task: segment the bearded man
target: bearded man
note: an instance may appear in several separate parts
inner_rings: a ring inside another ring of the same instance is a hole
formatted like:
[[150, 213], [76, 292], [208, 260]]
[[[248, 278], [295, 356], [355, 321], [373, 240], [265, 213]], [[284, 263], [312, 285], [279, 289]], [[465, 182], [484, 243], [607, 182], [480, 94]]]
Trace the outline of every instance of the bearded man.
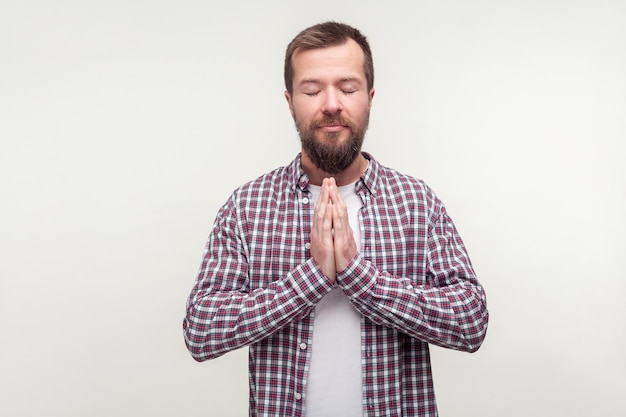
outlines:
[[303, 30], [288, 46], [285, 59], [285, 96], [301, 140], [301, 152], [292, 162], [238, 188], [219, 211], [205, 249], [200, 271], [187, 303], [187, 312], [183, 325], [186, 344], [193, 357], [200, 362], [248, 345], [249, 349], [250, 416], [437, 416], [428, 344], [470, 352], [478, 350], [486, 334], [488, 319], [485, 292], [476, 277], [463, 243], [442, 203], [425, 183], [384, 166], [361, 150], [375, 92], [372, 54], [366, 38], [355, 27], [329, 21]]

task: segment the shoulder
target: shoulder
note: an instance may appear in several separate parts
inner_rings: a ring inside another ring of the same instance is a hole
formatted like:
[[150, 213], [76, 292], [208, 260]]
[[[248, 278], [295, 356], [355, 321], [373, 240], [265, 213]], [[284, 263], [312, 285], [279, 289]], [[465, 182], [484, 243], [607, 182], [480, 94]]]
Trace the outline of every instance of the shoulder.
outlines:
[[250, 210], [258, 210], [272, 205], [290, 195], [297, 185], [298, 171], [299, 165], [295, 159], [292, 163], [277, 168], [239, 186], [233, 191], [225, 205], [226, 209], [232, 212], [246, 212]]
[[294, 186], [293, 175], [290, 175], [290, 166], [284, 166], [275, 169], [256, 178], [236, 188], [233, 193], [233, 197], [237, 199], [241, 199], [256, 198], [260, 196], [267, 196], [276, 195], [284, 192]]
[[373, 161], [377, 179], [376, 186], [379, 192], [384, 195], [388, 195], [397, 198], [402, 198], [410, 200], [416, 198], [430, 200], [436, 199], [436, 196], [432, 189], [423, 180], [401, 172], [393, 168], [381, 164], [375, 161]]
[[218, 211], [214, 227], [223, 228], [227, 227], [238, 228], [245, 228], [245, 224], [259, 217], [275, 211], [279, 201], [284, 199], [288, 193], [289, 187], [293, 187], [289, 180], [289, 166], [283, 166], [275, 169], [237, 187]]

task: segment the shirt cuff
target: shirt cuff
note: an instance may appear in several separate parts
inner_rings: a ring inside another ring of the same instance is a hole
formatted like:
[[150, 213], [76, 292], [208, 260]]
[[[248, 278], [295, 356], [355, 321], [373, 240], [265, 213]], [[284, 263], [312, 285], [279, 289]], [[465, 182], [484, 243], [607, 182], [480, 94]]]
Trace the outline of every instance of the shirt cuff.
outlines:
[[312, 306], [317, 304], [324, 296], [332, 290], [333, 286], [325, 275], [321, 271], [313, 259], [310, 259], [305, 262], [297, 266], [293, 272], [291, 277], [291, 281], [294, 289], [303, 300], [308, 304]]
[[374, 265], [369, 261], [362, 258], [360, 254], [358, 253], [351, 261], [346, 269], [340, 273], [337, 274], [337, 283], [343, 291], [346, 296], [351, 299], [357, 299], [362, 297], [374, 286], [378, 276], [378, 272]]

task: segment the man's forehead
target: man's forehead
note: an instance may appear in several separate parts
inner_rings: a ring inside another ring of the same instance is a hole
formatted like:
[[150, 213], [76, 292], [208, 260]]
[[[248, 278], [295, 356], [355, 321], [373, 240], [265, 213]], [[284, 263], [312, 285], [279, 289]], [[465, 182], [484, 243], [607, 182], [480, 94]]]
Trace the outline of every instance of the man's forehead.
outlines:
[[364, 57], [364, 54], [360, 46], [352, 39], [348, 38], [342, 42], [322, 47], [311, 48], [303, 47], [299, 47], [294, 50], [292, 55], [292, 59], [303, 54], [319, 52], [321, 53], [326, 52], [341, 51], [343, 50], [348, 51], [352, 51], [355, 53], [359, 52], [362, 57]]
[[365, 76], [364, 71], [364, 54], [359, 45], [351, 39], [343, 43], [322, 48], [308, 49], [299, 48], [295, 50], [292, 58], [292, 62], [296, 78], [313, 79], [317, 78], [322, 74], [337, 72], [345, 72], [341, 77], [346, 78], [361, 78]]

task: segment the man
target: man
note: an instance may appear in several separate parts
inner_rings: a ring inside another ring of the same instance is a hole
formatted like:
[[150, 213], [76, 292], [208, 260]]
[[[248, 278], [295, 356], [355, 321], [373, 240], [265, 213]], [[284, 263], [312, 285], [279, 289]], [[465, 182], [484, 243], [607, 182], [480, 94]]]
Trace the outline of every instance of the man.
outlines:
[[186, 344], [197, 361], [214, 358], [235, 349], [249, 345], [250, 416], [433, 416], [437, 414], [431, 371], [428, 344], [472, 352], [478, 349], [485, 336], [488, 319], [485, 294], [477, 280], [463, 244], [442, 203], [424, 183], [379, 164], [370, 154], [360, 152], [374, 95], [372, 55], [367, 40], [357, 29], [331, 21], [305, 29], [288, 45], [285, 62], [286, 99], [301, 139], [302, 151], [294, 161], [237, 189], [219, 212], [207, 244], [198, 278], [189, 298], [184, 327]]

